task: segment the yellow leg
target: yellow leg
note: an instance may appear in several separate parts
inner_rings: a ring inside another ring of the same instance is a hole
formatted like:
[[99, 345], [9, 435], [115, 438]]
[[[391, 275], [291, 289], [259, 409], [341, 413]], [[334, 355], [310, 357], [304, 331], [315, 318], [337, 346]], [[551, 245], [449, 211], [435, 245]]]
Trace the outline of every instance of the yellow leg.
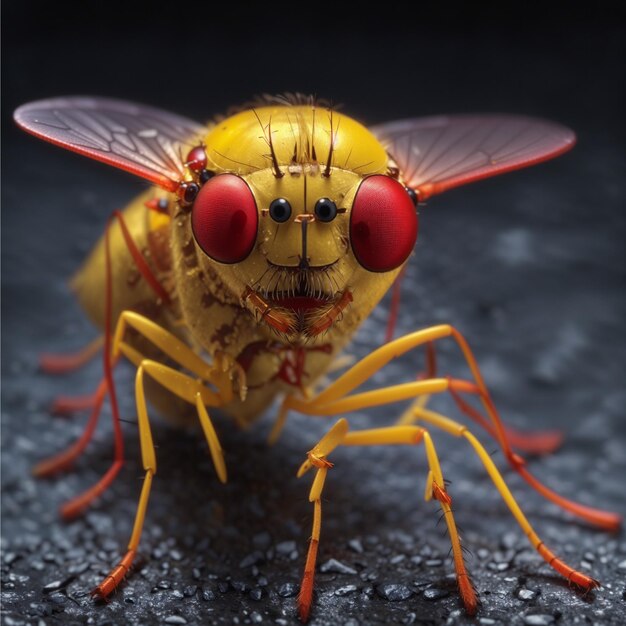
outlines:
[[[151, 320], [135, 312], [126, 310], [121, 313], [116, 328], [112, 348], [112, 359], [120, 353], [124, 335], [128, 327], [133, 328], [152, 343], [176, 363], [201, 379], [210, 383], [216, 387], [221, 403], [225, 404], [233, 400], [233, 382], [237, 383], [241, 400], [245, 399], [247, 390], [245, 384], [245, 373], [236, 361], [224, 354], [217, 354], [212, 363], [208, 363], [177, 337]], [[133, 359], [126, 353], [129, 358]]]
[[[564, 498], [541, 483], [527, 469], [523, 458], [512, 450], [502, 422], [483, 380], [475, 358], [466, 340], [456, 329], [449, 325], [441, 325], [412, 333], [388, 343], [368, 355], [311, 400], [292, 396], [286, 399], [284, 406], [287, 410], [294, 409], [306, 414], [321, 415], [332, 415], [408, 399], [414, 400], [422, 396], [450, 391], [452, 395], [464, 412], [487, 428], [498, 441], [510, 465], [534, 489], [551, 501], [574, 514], [600, 527], [613, 531], [618, 530], [622, 522], [621, 516], [615, 513], [595, 509]], [[433, 342], [446, 337], [452, 337], [461, 350], [472, 373], [474, 382], [447, 378], [432, 378], [359, 393], [351, 393], [377, 371], [395, 358], [423, 344], [431, 346]], [[478, 396], [488, 416], [488, 421], [469, 407], [460, 397], [460, 393], [470, 393]], [[411, 417], [404, 414], [399, 423], [410, 423]], [[421, 406], [419, 400], [414, 408]]]
[[143, 467], [146, 472], [142, 488], [131, 536], [126, 553], [119, 563], [111, 571], [99, 585], [92, 591], [92, 595], [104, 598], [114, 591], [123, 579], [132, 565], [139, 543], [143, 527], [153, 477], [157, 470], [156, 457], [146, 405], [143, 381], [144, 368], [140, 365], [136, 372], [135, 387], [141, 453]]
[[477, 605], [476, 596], [465, 567], [460, 539], [451, 508], [451, 498], [447, 493], [440, 465], [432, 439], [426, 430], [417, 426], [397, 426], [352, 432], [348, 433], [348, 422], [342, 418], [333, 427], [307, 455], [307, 459], [298, 470], [298, 478], [312, 468], [317, 469], [308, 500], [314, 503], [314, 516], [312, 533], [299, 598], [299, 614], [302, 621], [308, 621], [312, 600], [315, 565], [321, 530], [321, 497], [328, 470], [333, 466], [327, 459], [330, 452], [340, 445], [349, 446], [388, 445], [417, 445], [423, 441], [425, 446], [430, 469], [427, 487], [427, 499], [436, 498], [439, 502], [446, 520], [452, 545], [455, 568], [463, 602], [468, 614], [474, 615]]
[[423, 441], [429, 467], [425, 497], [427, 501], [433, 498], [439, 502], [445, 519], [452, 547], [454, 565], [462, 601], [468, 615], [474, 615], [477, 608], [477, 598], [472, 584], [466, 569], [461, 545], [461, 541], [451, 507], [452, 500], [447, 492], [438, 456], [433, 442], [429, 432], [419, 426], [401, 425], [348, 433], [344, 439], [341, 445], [395, 445], [402, 444], [417, 445]]
[[348, 430], [348, 422], [343, 417], [328, 432], [312, 450], [307, 453], [307, 459], [299, 468], [297, 476], [300, 477], [313, 467], [318, 468], [309, 494], [309, 501], [314, 504], [314, 515], [312, 531], [298, 602], [298, 610], [301, 621], [306, 622], [309, 616], [312, 601], [315, 567], [321, 530], [321, 496], [328, 469], [333, 466], [325, 459], [343, 440]]
[[527, 520], [491, 458], [477, 438], [463, 425], [433, 411], [425, 409], [415, 409], [415, 415], [419, 420], [433, 425], [457, 437], [463, 437], [468, 440], [483, 464], [494, 484], [520, 526], [533, 546], [549, 565], [573, 583], [585, 590], [589, 590], [599, 586], [599, 582], [572, 568], [555, 556], [553, 552], [547, 548]]
[[144, 375], [149, 375], [179, 397], [196, 406], [199, 420], [206, 438], [217, 474], [221, 482], [226, 482], [227, 476], [223, 453], [215, 430], [205, 406], [205, 402], [215, 402], [215, 395], [198, 381], [169, 367], [149, 359], [143, 359], [138, 351], [120, 341], [117, 348], [133, 362], [138, 362], [135, 383], [135, 390], [142, 461], [146, 473], [138, 505], [132, 532], [126, 554], [103, 581], [92, 591], [93, 595], [104, 598], [114, 591], [123, 579], [131, 566], [137, 551], [144, 523], [152, 481], [157, 469], [156, 455], [151, 431], [144, 386]]
[[290, 395], [285, 397], [281, 403], [277, 417], [268, 436], [267, 443], [270, 445], [274, 445], [278, 439], [286, 423], [289, 409], [287, 405]]

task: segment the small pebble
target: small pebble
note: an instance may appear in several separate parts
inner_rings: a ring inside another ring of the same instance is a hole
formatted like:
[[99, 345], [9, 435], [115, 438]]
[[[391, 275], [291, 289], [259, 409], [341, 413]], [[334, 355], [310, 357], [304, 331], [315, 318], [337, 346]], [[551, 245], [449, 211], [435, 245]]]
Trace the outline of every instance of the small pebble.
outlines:
[[243, 593], [247, 593], [249, 590], [249, 586], [245, 583], [241, 581], [231, 581], [230, 584], [233, 589], [238, 592]]
[[436, 588], [431, 588], [424, 589], [423, 595], [425, 599], [433, 601], [441, 599], [449, 596], [449, 592], [447, 590]]
[[164, 581], [160, 581], [157, 583], [157, 587], [160, 589], [169, 589], [171, 586], [170, 582], [166, 581], [162, 580]]
[[263, 589], [259, 587], [256, 587], [250, 590], [249, 595], [252, 600], [259, 601], [262, 599], [263, 595]]
[[48, 593], [59, 590], [62, 586], [64, 582], [60, 580], [56, 580], [50, 583], [49, 583], [43, 587], [43, 591], [44, 593]]
[[554, 623], [555, 619], [552, 615], [542, 614], [538, 614], [536, 615], [528, 615], [524, 617], [524, 623], [528, 626], [548, 626], [553, 623]]
[[443, 562], [441, 559], [429, 559], [424, 563], [429, 567], [434, 567], [441, 566]]
[[164, 620], [166, 624], [181, 625], [187, 624], [187, 620], [183, 617], [178, 615], [173, 615], [166, 617], [165, 620]]
[[357, 591], [358, 589], [356, 585], [347, 585], [336, 589], [334, 593], [337, 596], [345, 596], [349, 594]]
[[360, 539], [353, 539], [348, 542], [348, 546], [355, 552], [361, 555], [364, 551], [364, 549]]
[[266, 530], [255, 535], [252, 540], [254, 545], [259, 548], [266, 548], [270, 545], [271, 541], [271, 536]]
[[262, 562], [266, 559], [264, 555], [261, 551], [257, 550], [244, 557], [240, 562], [239, 567], [244, 569], [255, 565]]
[[398, 564], [405, 560], [406, 556], [401, 554], [397, 555], [390, 559], [390, 563], [394, 565]]
[[527, 601], [531, 600], [535, 598], [536, 594], [534, 591], [526, 589], [520, 589], [518, 593], [518, 598], [522, 600]]
[[624, 571], [626, 570], [626, 560], [622, 560], [617, 566], [618, 569]]
[[194, 596], [197, 590], [197, 586], [195, 585], [190, 585], [185, 587], [183, 591], [183, 595], [186, 597], [190, 597]]
[[226, 581], [219, 581], [217, 584], [218, 589], [221, 593], [225, 593], [229, 590], [230, 586], [228, 582]]
[[174, 598], [177, 599], [181, 599], [184, 597], [183, 593], [178, 590], [173, 590], [170, 595]]
[[412, 590], [405, 585], [401, 584], [381, 584], [376, 587], [376, 590], [379, 596], [387, 600], [392, 602], [405, 600], [412, 596], [413, 594]]
[[285, 583], [279, 587], [277, 592], [279, 596], [285, 598], [292, 597], [296, 596], [299, 592], [299, 585], [292, 583]]
[[284, 555], [289, 556], [292, 552], [297, 550], [296, 541], [284, 541], [276, 544], [276, 553]]
[[202, 599], [205, 601], [211, 601], [215, 600], [215, 594], [212, 590], [208, 589], [203, 589], [202, 594]]
[[250, 615], [250, 620], [254, 623], [261, 623], [263, 622], [263, 618], [260, 613], [256, 612], [258, 611], [253, 611]]
[[330, 559], [324, 563], [320, 567], [320, 571], [324, 573], [330, 572], [344, 574], [351, 574], [353, 575], [357, 573], [356, 570], [350, 567], [335, 559]]
[[491, 562], [487, 564], [488, 568], [493, 571], [504, 571], [508, 569], [509, 567], [509, 563], [505, 562]]
[[70, 566], [68, 569], [68, 573], [74, 575], [78, 575], [84, 573], [89, 567], [89, 563], [87, 562], [83, 562]]
[[175, 549], [172, 549], [169, 554], [170, 556], [173, 560], [178, 561], [182, 560], [183, 556], [183, 555], [179, 550]]

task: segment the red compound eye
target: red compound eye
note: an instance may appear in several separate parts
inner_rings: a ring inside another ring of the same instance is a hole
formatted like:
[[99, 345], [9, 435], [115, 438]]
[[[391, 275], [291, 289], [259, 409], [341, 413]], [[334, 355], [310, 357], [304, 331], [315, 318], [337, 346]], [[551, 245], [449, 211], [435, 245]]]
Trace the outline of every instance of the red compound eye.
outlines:
[[404, 187], [396, 181], [384, 175], [373, 175], [363, 181], [358, 189], [352, 208], [350, 220], [350, 233], [352, 249], [360, 265], [371, 272], [386, 272], [399, 267], [410, 255], [417, 238], [418, 223], [415, 205]]
[[242, 178], [231, 174], [222, 174], [210, 179], [200, 190], [194, 202], [192, 210], [192, 230], [198, 244], [209, 257], [222, 263], [232, 264], [243, 260], [249, 255], [256, 241], [258, 222], [258, 214], [254, 197], [249, 187]]

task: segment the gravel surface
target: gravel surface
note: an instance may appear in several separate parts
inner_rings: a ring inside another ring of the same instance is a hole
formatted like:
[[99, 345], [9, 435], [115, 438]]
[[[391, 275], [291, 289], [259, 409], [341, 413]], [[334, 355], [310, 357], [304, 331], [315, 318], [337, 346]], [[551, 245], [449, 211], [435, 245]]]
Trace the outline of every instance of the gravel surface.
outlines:
[[[219, 484], [200, 433], [176, 430], [158, 420], [153, 429], [159, 464], [136, 568], [108, 603], [93, 601], [89, 593], [122, 554], [130, 532], [142, 478], [130, 367], [121, 367], [117, 376], [129, 459], [114, 484], [84, 516], [68, 524], [59, 520], [58, 506], [96, 481], [111, 463], [112, 437], [107, 409], [94, 441], [72, 471], [49, 481], [30, 477], [32, 464], [71, 443], [82, 431], [85, 417], [62, 418], [49, 415], [55, 395], [92, 392], [102, 372], [97, 362], [68, 377], [48, 377], [37, 370], [38, 352], [74, 349], [95, 335], [66, 290], [65, 282], [101, 231], [107, 214], [143, 187], [123, 175], [46, 146], [9, 130], [3, 145], [2, 312], [2, 625], [104, 624], [295, 624], [295, 608], [313, 512], [307, 500], [310, 476], [297, 480], [294, 475], [305, 454], [330, 425], [327, 421], [293, 415], [274, 449], [264, 444], [275, 412], [271, 409], [250, 432], [239, 432], [224, 416], [215, 418], [230, 472], [227, 486]], [[605, 120], [586, 120], [582, 103], [565, 117], [580, 133], [579, 149], [553, 163], [447, 194], [422, 209], [420, 238], [406, 278], [399, 333], [441, 322], [453, 323], [468, 337], [501, 413], [509, 423], [525, 429], [560, 428], [567, 434], [563, 448], [553, 455], [530, 461], [531, 471], [560, 493], [584, 503], [625, 513], [626, 438], [624, 373], [626, 303], [625, 284], [624, 151], [610, 131], [611, 107]], [[448, 541], [435, 504], [422, 501], [427, 468], [422, 447], [336, 450], [325, 493], [322, 535], [311, 625], [413, 624], [550, 625], [626, 623], [626, 539], [581, 524], [541, 498], [512, 472], [487, 434], [479, 433], [541, 538], [568, 563], [602, 581], [602, 588], [585, 596], [575, 591], [534, 553], [468, 446], [437, 431], [434, 436], [469, 556], [467, 561], [482, 604], [475, 619], [465, 617], [457, 594]], [[364, 325], [349, 352], [360, 358], [382, 342], [387, 311], [387, 300]], [[372, 380], [375, 387], [409, 380], [422, 365], [421, 354], [396, 361]], [[398, 405], [349, 415], [353, 429], [390, 424], [403, 409]], [[440, 345], [441, 371], [457, 376], [468, 375], [460, 354], [450, 342]], [[432, 402], [437, 410], [461, 419], [449, 397]], [[382, 96], [372, 102], [371, 121], [385, 120]], [[503, 101], [502, 108], [543, 112], [540, 107]], [[18, 73], [8, 74], [19, 95]], [[545, 115], [557, 116], [558, 101]], [[158, 94], [143, 99], [160, 105]], [[193, 115], [183, 103], [176, 110]]]

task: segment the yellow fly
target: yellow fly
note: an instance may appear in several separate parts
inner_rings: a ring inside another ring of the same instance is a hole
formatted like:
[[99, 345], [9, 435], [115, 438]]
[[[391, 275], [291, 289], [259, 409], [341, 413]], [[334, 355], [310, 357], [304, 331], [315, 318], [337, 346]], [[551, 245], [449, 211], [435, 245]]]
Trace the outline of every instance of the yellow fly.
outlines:
[[[520, 435], [503, 426], [467, 342], [454, 327], [444, 324], [406, 335], [381, 346], [319, 392], [314, 388], [360, 325], [399, 276], [411, 254], [418, 232], [417, 202], [456, 186], [533, 164], [561, 154], [574, 145], [574, 133], [558, 125], [530, 118], [502, 115], [443, 116], [394, 122], [367, 129], [350, 117], [300, 95], [262, 99], [206, 126], [150, 107], [101, 98], [64, 98], [30, 103], [17, 109], [14, 119], [25, 130], [55, 144], [134, 173], [156, 185], [110, 218], [105, 234], [71, 284], [88, 315], [104, 332], [104, 338], [74, 356], [44, 358], [44, 368], [63, 372], [79, 365], [104, 345], [104, 378], [92, 398], [64, 400], [60, 409], [93, 408], [84, 436], [73, 447], [37, 465], [36, 474], [50, 474], [70, 465], [91, 439], [105, 395], [111, 399], [115, 431], [115, 459], [109, 471], [97, 484], [62, 507], [65, 518], [78, 514], [112, 483], [123, 462], [123, 442], [111, 370], [123, 355], [136, 366], [136, 403], [145, 478], [127, 554], [93, 592], [105, 598], [123, 581], [138, 548], [156, 463], [147, 400], [171, 420], [199, 419], [220, 481], [226, 481], [227, 473], [222, 450], [207, 407], [218, 407], [244, 427], [256, 419], [277, 396], [284, 398], [270, 439], [275, 442], [290, 410], [313, 415], [335, 415], [410, 398], [412, 406], [394, 426], [352, 432], [343, 416], [308, 454], [297, 475], [316, 470], [309, 498], [314, 508], [313, 527], [299, 600], [299, 615], [306, 622], [311, 608], [316, 557], [321, 527], [321, 499], [331, 452], [340, 445], [423, 445], [429, 467], [425, 498], [438, 500], [446, 519], [461, 598], [468, 614], [475, 614], [478, 600], [464, 565], [462, 549], [440, 463], [429, 431], [436, 428], [467, 439], [531, 543], [551, 566], [578, 587], [588, 591], [599, 583], [558, 559], [539, 538], [520, 509], [489, 455], [467, 427], [427, 408], [429, 395], [449, 392], [463, 413], [481, 425], [498, 441], [512, 467], [535, 489], [567, 510], [605, 529], [616, 529], [621, 517], [571, 502], [548, 489], [529, 473], [522, 458], [512, 448], [546, 452], [558, 446], [558, 437]], [[417, 381], [365, 391], [357, 389], [392, 359], [422, 345], [427, 351], [428, 370]], [[446, 337], [455, 340], [471, 368], [472, 381], [439, 376], [436, 371], [435, 344]], [[479, 411], [464, 398], [474, 395], [483, 407]]]

